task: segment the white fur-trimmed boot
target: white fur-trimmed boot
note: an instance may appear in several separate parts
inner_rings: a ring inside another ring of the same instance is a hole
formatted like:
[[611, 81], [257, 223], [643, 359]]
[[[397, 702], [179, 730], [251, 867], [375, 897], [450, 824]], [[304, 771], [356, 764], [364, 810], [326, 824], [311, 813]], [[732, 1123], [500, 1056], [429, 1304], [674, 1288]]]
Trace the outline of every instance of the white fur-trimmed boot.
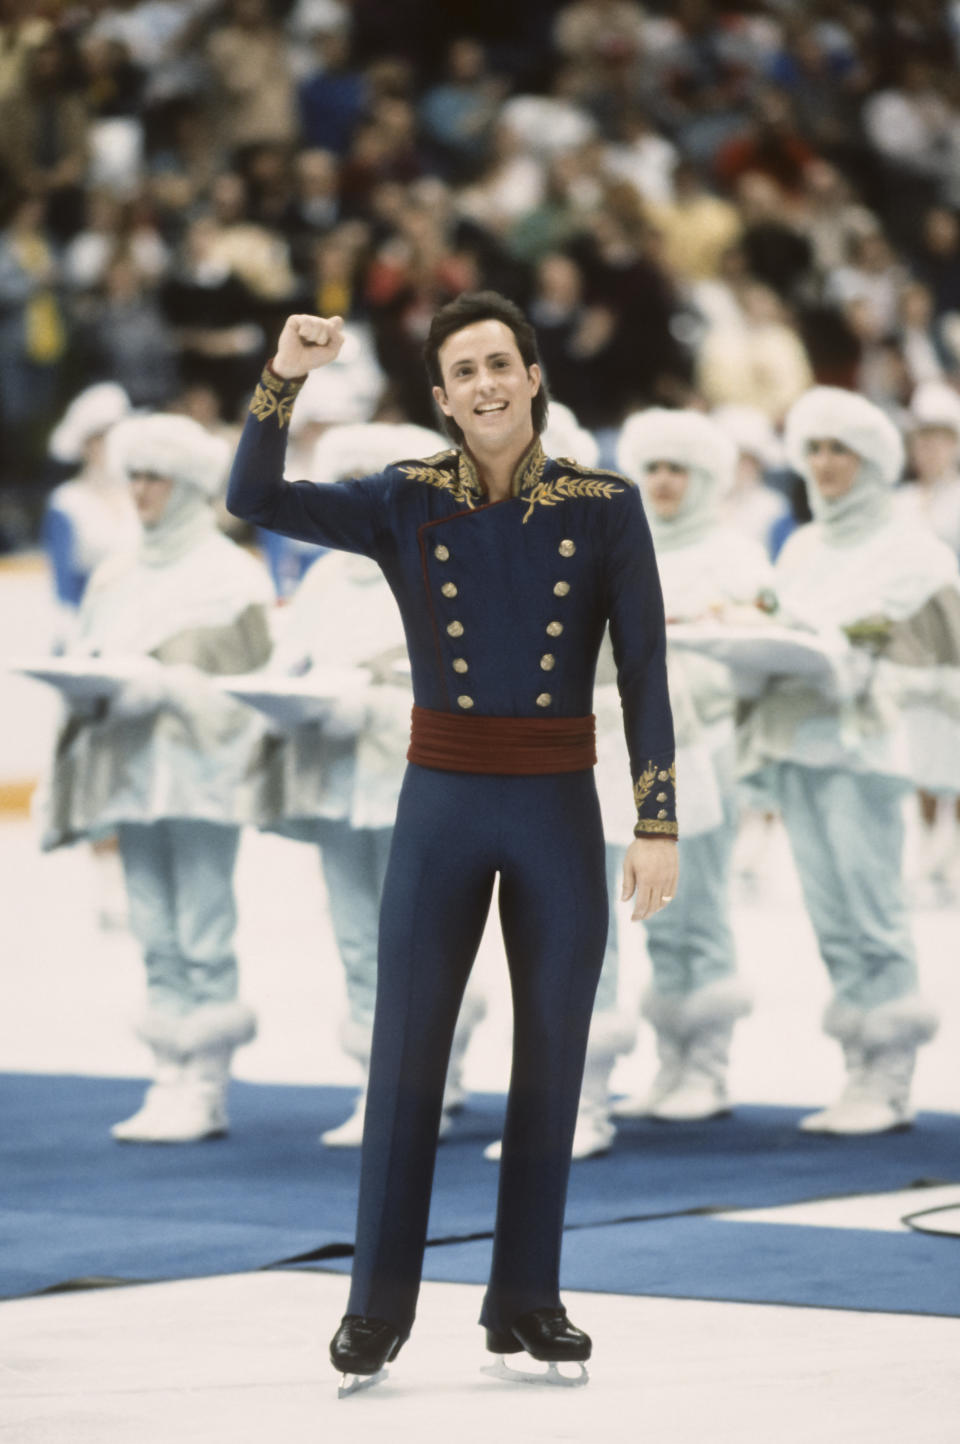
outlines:
[[228, 1129], [226, 1098], [232, 1055], [236, 1047], [253, 1039], [256, 1031], [255, 1015], [239, 1001], [205, 1005], [183, 1016], [148, 1014], [138, 1031], [153, 1050], [155, 1062], [154, 1080], [138, 1113], [110, 1130], [117, 1141], [145, 1143], [188, 1143], [225, 1135]]
[[350, 1116], [341, 1124], [322, 1133], [319, 1139], [325, 1146], [335, 1148], [358, 1148], [362, 1142], [367, 1092], [367, 1081], [371, 1052], [372, 1022], [358, 1021], [348, 1017], [341, 1026], [339, 1038], [344, 1052], [358, 1063], [362, 1071], [363, 1083]]
[[679, 1079], [655, 1104], [651, 1111], [651, 1116], [668, 1121], [693, 1121], [725, 1115], [730, 1109], [727, 1085], [730, 1047], [735, 1023], [751, 1011], [751, 1001], [743, 985], [734, 977], [703, 986], [683, 999], [679, 1020], [682, 1060]]
[[610, 1078], [619, 1056], [630, 1051], [636, 1041], [636, 1029], [631, 1019], [623, 1014], [614, 1012], [599, 1012], [592, 1017], [571, 1157], [576, 1161], [609, 1152], [615, 1138], [616, 1127], [611, 1115], [610, 1092]]
[[140, 1107], [132, 1116], [111, 1126], [111, 1135], [120, 1142], [151, 1142], [163, 1140], [179, 1107], [179, 1092], [183, 1062], [179, 1036], [181, 1019], [179, 1015], [150, 1009], [136, 1024], [136, 1033], [152, 1052], [153, 1058], [152, 1080], [146, 1091]]
[[640, 1015], [650, 1022], [655, 1032], [659, 1067], [648, 1092], [618, 1100], [612, 1106], [611, 1112], [614, 1118], [636, 1118], [649, 1116], [679, 1083], [682, 1073], [684, 1054], [684, 1040], [682, 1030], [682, 997], [658, 993], [652, 987], [643, 996]]
[[181, 1099], [178, 1136], [167, 1141], [192, 1142], [225, 1135], [228, 1131], [227, 1095], [232, 1057], [236, 1048], [251, 1041], [256, 1035], [256, 1017], [246, 1005], [236, 1001], [206, 1004], [187, 1015], [183, 1020], [182, 1039], [184, 1058], [180, 1089]]
[[653, 1117], [667, 1121], [698, 1121], [720, 1116], [729, 1111], [727, 1080], [730, 1047], [735, 1023], [751, 1011], [750, 996], [737, 978], [728, 978], [705, 986], [688, 995], [668, 995], [649, 990], [643, 999], [642, 1014], [655, 1028], [660, 1067], [647, 1096], [617, 1104], [614, 1111], [617, 1117]]
[[909, 1126], [915, 1116], [910, 1105], [910, 1092], [918, 1047], [935, 1036], [938, 1020], [933, 1008], [916, 993], [865, 1011], [833, 1000], [824, 1014], [824, 1030], [842, 1044], [848, 1080], [840, 1097], [832, 1106], [803, 1118], [798, 1125], [803, 1131], [844, 1135], [875, 1134]]

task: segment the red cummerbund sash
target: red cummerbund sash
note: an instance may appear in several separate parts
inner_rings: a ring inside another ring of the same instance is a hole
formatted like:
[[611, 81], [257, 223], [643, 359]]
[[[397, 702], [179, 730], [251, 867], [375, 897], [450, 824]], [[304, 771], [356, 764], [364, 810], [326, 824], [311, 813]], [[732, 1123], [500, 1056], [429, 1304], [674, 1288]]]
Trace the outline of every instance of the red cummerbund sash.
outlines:
[[561, 773], [588, 770], [596, 764], [595, 717], [518, 718], [497, 716], [463, 716], [414, 706], [412, 710], [411, 743], [406, 758], [417, 765], [441, 770], [481, 774], [522, 775]]

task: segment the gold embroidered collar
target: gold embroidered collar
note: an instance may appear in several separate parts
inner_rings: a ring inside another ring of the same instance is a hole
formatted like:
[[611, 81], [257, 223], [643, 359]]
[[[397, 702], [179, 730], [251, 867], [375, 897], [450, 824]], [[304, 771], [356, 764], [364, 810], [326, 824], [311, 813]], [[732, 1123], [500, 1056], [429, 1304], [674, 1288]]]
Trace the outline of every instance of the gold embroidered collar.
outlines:
[[[530, 490], [541, 479], [547, 460], [538, 435], [520, 459], [514, 471], [511, 481], [511, 496], [518, 497]], [[481, 482], [475, 461], [464, 447], [458, 453], [458, 478], [462, 494], [477, 501], [486, 497], [486, 492]]]

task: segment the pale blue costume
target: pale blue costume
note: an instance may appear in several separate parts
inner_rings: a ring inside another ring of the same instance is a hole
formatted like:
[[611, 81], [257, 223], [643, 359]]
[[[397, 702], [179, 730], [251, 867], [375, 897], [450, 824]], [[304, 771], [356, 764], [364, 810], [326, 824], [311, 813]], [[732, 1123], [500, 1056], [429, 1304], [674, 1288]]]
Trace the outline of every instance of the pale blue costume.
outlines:
[[118, 1140], [144, 1142], [190, 1141], [226, 1131], [226, 1091], [232, 1052], [255, 1034], [255, 1016], [238, 998], [233, 877], [241, 826], [251, 815], [249, 780], [262, 744], [262, 724], [255, 713], [218, 692], [205, 673], [243, 673], [263, 665], [269, 654], [269, 580], [260, 565], [216, 530], [210, 503], [230, 458], [228, 447], [186, 417], [157, 415], [125, 419], [109, 434], [108, 451], [120, 475], [147, 473], [175, 482], [162, 516], [133, 551], [106, 562], [93, 576], [84, 596], [74, 652], [117, 662], [117, 675], [136, 671], [105, 701], [67, 715], [60, 732], [44, 807], [46, 847], [115, 830], [125, 875], [131, 928], [141, 948], [146, 971], [146, 1008], [138, 1030], [154, 1055], [154, 1079], [139, 1112], [112, 1129]]
[[[730, 862], [736, 834], [734, 747], [735, 694], [731, 675], [722, 664], [669, 646], [669, 621], [693, 621], [716, 614], [718, 608], [752, 608], [772, 576], [762, 545], [720, 522], [721, 502], [733, 479], [737, 451], [723, 431], [701, 413], [652, 409], [628, 418], [620, 438], [619, 465], [641, 485], [654, 540], [668, 623], [668, 674], [677, 740], [678, 806], [680, 876], [675, 900], [644, 923], [653, 981], [643, 1000], [643, 1015], [654, 1025], [661, 1067], [648, 1097], [620, 1102], [613, 1111], [619, 1116], [649, 1115], [673, 1120], [711, 1117], [727, 1108], [726, 1076], [733, 1025], [750, 1008], [747, 993], [736, 977], [736, 951], [729, 913]], [[686, 471], [686, 489], [674, 516], [661, 517], [647, 486], [647, 471], [659, 461]], [[623, 852], [615, 842], [625, 836], [613, 789], [601, 786], [611, 879]], [[615, 776], [617, 748], [613, 693], [602, 690], [610, 714], [601, 730], [600, 777]], [[612, 936], [604, 971], [609, 978], [615, 962]]]
[[[835, 388], [819, 387], [800, 398], [787, 417], [786, 442], [790, 462], [806, 481], [814, 521], [789, 539], [774, 569], [780, 619], [839, 640], [844, 632], [855, 645], [819, 686], [800, 676], [772, 678], [742, 732], [741, 771], [770, 789], [783, 814], [812, 924], [835, 991], [825, 1017], [825, 1029], [843, 1045], [848, 1083], [837, 1104], [802, 1121], [806, 1130], [839, 1133], [877, 1133], [910, 1122], [909, 1094], [917, 1048], [935, 1033], [936, 1015], [918, 993], [917, 967], [902, 878], [903, 798], [914, 786], [955, 787], [960, 766], [960, 728], [956, 725], [960, 642], [960, 599], [956, 559], [938, 538], [894, 516], [891, 491], [903, 464], [900, 434], [886, 416], [864, 398]], [[825, 439], [838, 442], [861, 459], [852, 489], [832, 501], [822, 498], [810, 471], [808, 445]]]

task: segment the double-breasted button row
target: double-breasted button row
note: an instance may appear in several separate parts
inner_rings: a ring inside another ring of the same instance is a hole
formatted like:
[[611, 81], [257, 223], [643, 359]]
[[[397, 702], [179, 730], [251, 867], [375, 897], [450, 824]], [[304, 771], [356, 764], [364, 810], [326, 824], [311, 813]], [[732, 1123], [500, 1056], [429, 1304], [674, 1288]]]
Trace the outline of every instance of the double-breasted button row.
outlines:
[[[458, 639], [463, 636], [465, 630], [461, 621], [455, 619], [446, 624], [446, 632], [451, 638]], [[460, 590], [452, 580], [442, 583], [440, 590], [443, 596], [452, 600], [458, 596]], [[446, 544], [440, 543], [433, 548], [433, 553], [436, 560], [443, 563], [449, 561], [451, 553]], [[475, 704], [474, 699], [466, 694], [461, 694], [456, 698], [458, 707], [465, 711], [473, 708]], [[456, 657], [452, 659], [453, 670], [459, 674], [465, 674], [469, 669], [467, 660], [462, 657]]]

